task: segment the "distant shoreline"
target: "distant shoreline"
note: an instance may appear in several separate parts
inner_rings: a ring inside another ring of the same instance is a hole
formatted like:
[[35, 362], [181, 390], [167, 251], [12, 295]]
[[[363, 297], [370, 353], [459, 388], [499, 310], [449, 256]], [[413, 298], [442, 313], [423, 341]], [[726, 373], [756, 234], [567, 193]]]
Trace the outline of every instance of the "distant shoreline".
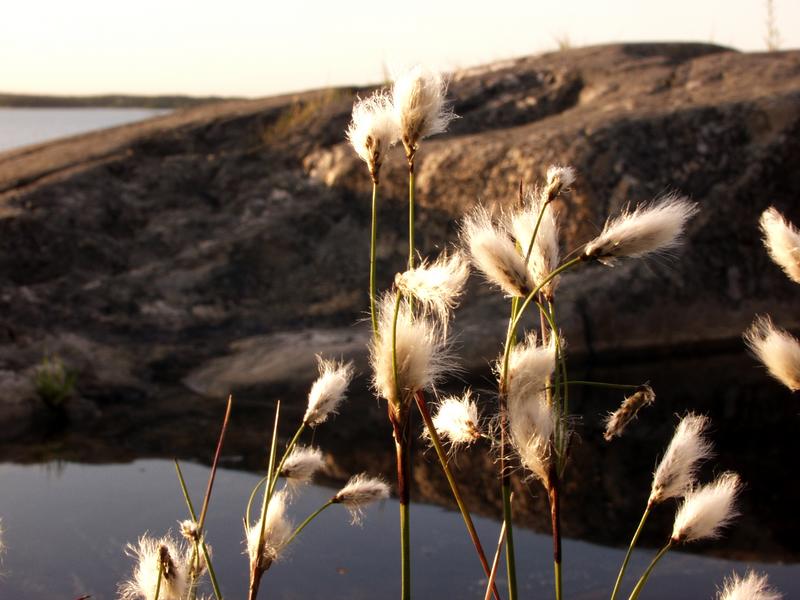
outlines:
[[160, 109], [173, 109], [230, 100], [239, 99], [232, 97], [221, 97], [215, 96], [197, 97], [178, 95], [144, 96], [114, 94], [89, 96], [72, 96], [9, 94], [0, 93], [0, 108], [137, 108]]

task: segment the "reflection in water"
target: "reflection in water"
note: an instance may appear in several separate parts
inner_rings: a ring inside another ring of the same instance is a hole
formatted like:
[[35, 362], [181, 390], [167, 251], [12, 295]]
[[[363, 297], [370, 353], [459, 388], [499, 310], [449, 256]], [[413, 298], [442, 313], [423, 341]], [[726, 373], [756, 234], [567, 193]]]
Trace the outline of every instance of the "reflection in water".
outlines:
[[[759, 565], [789, 597], [800, 592], [800, 525], [793, 512], [800, 494], [798, 479], [786, 473], [800, 449], [797, 401], [766, 377], [747, 356], [726, 356], [576, 371], [579, 378], [635, 383], [650, 380], [657, 393], [656, 405], [646, 408], [624, 437], [607, 444], [602, 438], [602, 416], [621, 399], [619, 392], [581, 388], [571, 394], [571, 410], [580, 416], [564, 498], [565, 584], [569, 598], [607, 598], [624, 548], [646, 502], [652, 468], [671, 437], [678, 415], [692, 409], [711, 416], [717, 455], [702, 473], [705, 480], [726, 469], [737, 470], [748, 485], [742, 498], [742, 516], [721, 541], [687, 550]], [[133, 403], [103, 403], [99, 420], [74, 422], [59, 434], [41, 437], [34, 432], [0, 445], [1, 460], [48, 465], [45, 469], [7, 464], [0, 469], [0, 507], [9, 546], [0, 596], [38, 598], [93, 593], [95, 598], [112, 597], [115, 584], [131, 567], [120, 549], [146, 530], [159, 534], [185, 515], [171, 463], [135, 459], [174, 456], [203, 463], [210, 460], [223, 411], [222, 404], [179, 396], [162, 398], [157, 413]], [[349, 528], [346, 514], [330, 510], [304, 534], [300, 545], [266, 578], [265, 598], [357, 598], [394, 597], [398, 581], [396, 508], [391, 501], [381, 509], [371, 510], [363, 530]], [[260, 398], [237, 400], [211, 513], [210, 531], [229, 597], [243, 597], [247, 576], [241, 541], [241, 511], [265, 461], [265, 444], [273, 404]], [[413, 505], [415, 588], [419, 597], [477, 597], [482, 573], [457, 514], [426, 504]], [[328, 455], [327, 484], [335, 487], [356, 471], [391, 476], [394, 456], [383, 408], [370, 398], [352, 398], [334, 423], [319, 428], [313, 439]], [[551, 582], [549, 521], [545, 498], [538, 484], [518, 481], [515, 512], [520, 528], [520, 560], [527, 590], [549, 593]], [[671, 552], [654, 574], [647, 598], [711, 598], [716, 583], [735, 566], [726, 560]], [[487, 548], [493, 546], [499, 529], [500, 498], [487, 448], [477, 448], [455, 457], [457, 472], [467, 503], [479, 518], [478, 529]], [[432, 452], [418, 452], [414, 467], [416, 501], [451, 507], [449, 491]], [[639, 573], [670, 530], [675, 505], [660, 506], [650, 519], [630, 573]], [[331, 489], [311, 487], [293, 507], [295, 518], [302, 518], [331, 495]], [[280, 397], [286, 402], [284, 435], [302, 412], [303, 393], [283, 389]], [[195, 496], [203, 492], [206, 468], [186, 466]], [[104, 466], [85, 466], [62, 461], [135, 463]], [[492, 386], [486, 379], [477, 378], [476, 388]]]

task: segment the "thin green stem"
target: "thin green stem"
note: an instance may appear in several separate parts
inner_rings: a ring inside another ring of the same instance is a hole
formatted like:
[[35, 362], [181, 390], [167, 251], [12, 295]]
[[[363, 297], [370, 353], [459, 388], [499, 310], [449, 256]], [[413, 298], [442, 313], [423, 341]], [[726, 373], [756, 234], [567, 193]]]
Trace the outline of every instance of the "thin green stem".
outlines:
[[517, 584], [515, 560], [515, 553], [513, 535], [513, 520], [511, 498], [512, 494], [510, 486], [510, 480], [505, 473], [502, 488], [503, 510], [503, 521], [506, 528], [506, 556], [509, 596], [509, 600], [517, 600]]
[[260, 567], [262, 550], [263, 549], [266, 520], [266, 515], [270, 498], [269, 490], [273, 487], [272, 482], [273, 478], [276, 478], [274, 472], [275, 460], [277, 448], [278, 428], [280, 409], [280, 399], [276, 406], [275, 416], [272, 436], [270, 446], [270, 455], [268, 465], [268, 483], [263, 498], [262, 506], [260, 514], [260, 527], [257, 547], [258, 557], [255, 562], [255, 567]]
[[411, 596], [410, 540], [410, 525], [409, 502], [400, 502], [400, 509], [401, 543], [401, 596], [402, 600], [410, 600]]
[[550, 201], [547, 201], [543, 203], [542, 207], [539, 212], [535, 227], [528, 246], [525, 256], [525, 264], [527, 265], [530, 259], [535, 241], [536, 237], [537, 236], [544, 213]]
[[555, 592], [556, 600], [562, 600], [562, 567], [561, 562], [554, 561], [554, 572]]
[[642, 385], [615, 384], [611, 383], [581, 380], [569, 380], [564, 383], [567, 385], [579, 385], [610, 389], [633, 390], [639, 389]]
[[[441, 465], [450, 486], [451, 491], [460, 511], [469, 535], [477, 553], [485, 574], [490, 577], [491, 570], [470, 514], [462, 497], [457, 483], [448, 464], [447, 457], [433, 422], [422, 391], [418, 391], [415, 395], [417, 406], [422, 417], [435, 449]], [[499, 595], [493, 583], [492, 587], [495, 598], [499, 599]]]
[[[198, 526], [198, 532], [201, 532], [200, 545], [207, 566], [209, 571], [209, 577], [217, 600], [223, 600], [216, 574], [212, 564], [208, 550], [204, 540], [204, 536]], [[188, 510], [193, 522], [197, 524], [197, 518], [181, 469], [177, 460], [174, 460], [176, 471]]]
[[409, 270], [414, 268], [415, 258], [415, 187], [414, 164], [413, 157], [408, 161], [409, 169], [409, 197], [408, 236], [409, 244], [408, 267]]
[[282, 456], [278, 464], [269, 480], [270, 482], [267, 501], [269, 501], [272, 497], [279, 477], [285, 463], [298, 441], [306, 426], [305, 420], [300, 425], [284, 451]]
[[397, 291], [392, 324], [392, 365], [395, 387], [395, 395], [397, 404], [401, 403], [398, 376], [397, 345], [397, 329], [400, 307], [402, 299], [402, 295], [400, 291]]
[[153, 600], [157, 600], [159, 599], [161, 584], [163, 573], [163, 564], [160, 553], [158, 559], [158, 573], [157, 580], [154, 593]]
[[296, 528], [287, 541], [285, 545], [288, 546], [302, 531], [309, 523], [327, 508], [334, 503], [332, 498], [311, 514]]
[[637, 528], [632, 538], [618, 574], [612, 593], [610, 600], [616, 600], [625, 572], [634, 548], [642, 531], [651, 509], [650, 503], [648, 503]]
[[496, 597], [496, 591], [495, 582], [501, 553], [505, 540], [506, 526], [505, 522], [501, 525], [501, 529], [496, 552], [494, 556], [485, 594], [484, 600], [489, 600], [494, 592]]
[[251, 519], [251, 512], [252, 504], [254, 500], [257, 493], [261, 486], [265, 484], [269, 478], [269, 475], [266, 475], [260, 479], [254, 487], [252, 491], [248, 500], [245, 513], [247, 522], [250, 523]]
[[370, 257], [370, 275], [369, 277], [370, 313], [374, 339], [378, 338], [378, 330], [375, 300], [376, 295], [375, 290], [376, 253], [377, 239], [377, 199], [378, 183], [373, 181], [371, 217], [371, 234]]
[[629, 598], [629, 600], [636, 600], [639, 596], [653, 570], [658, 562], [669, 550], [672, 546], [672, 540], [670, 540], [658, 553], [638, 581]]

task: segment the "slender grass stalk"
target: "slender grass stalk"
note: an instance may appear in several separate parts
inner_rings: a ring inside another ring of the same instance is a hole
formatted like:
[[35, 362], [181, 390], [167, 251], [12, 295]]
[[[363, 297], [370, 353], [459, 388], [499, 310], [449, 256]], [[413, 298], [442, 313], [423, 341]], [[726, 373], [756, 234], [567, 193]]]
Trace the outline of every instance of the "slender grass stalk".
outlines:
[[631, 390], [636, 390], [640, 388], [641, 384], [637, 385], [629, 384], [620, 384], [601, 382], [581, 380], [569, 380], [561, 384], [563, 385], [579, 385], [610, 389]]
[[[209, 577], [217, 600], [223, 600], [218, 581], [207, 547], [204, 540], [204, 536], [201, 536], [199, 542], [200, 548], [202, 552], [209, 571]], [[174, 460], [177, 475], [187, 506], [191, 518], [193, 522], [197, 523], [197, 517], [178, 461]]]
[[395, 443], [397, 470], [397, 488], [399, 500], [401, 540], [401, 600], [409, 600], [411, 596], [411, 574], [410, 519], [410, 453], [411, 447], [410, 420], [407, 416], [400, 422], [392, 416], [392, 407], [389, 408]]
[[267, 502], [272, 498], [279, 476], [288, 457], [296, 445], [301, 435], [305, 429], [306, 423], [302, 422], [298, 428], [290, 441], [287, 445], [276, 468], [272, 471], [272, 475], [269, 479]]
[[415, 252], [415, 185], [414, 162], [414, 157], [408, 158], [409, 178], [409, 206], [408, 241], [409, 245], [408, 268], [409, 270], [414, 268], [415, 258], [414, 256]]
[[225, 437], [229, 423], [232, 406], [232, 395], [229, 395], [227, 403], [226, 410], [217, 445], [209, 477], [198, 524], [198, 531], [201, 537], [207, 514], [216, 473]]
[[491, 597], [495, 588], [495, 581], [499, 564], [500, 556], [505, 540], [506, 526], [504, 522], [502, 525], [498, 542], [487, 584], [486, 594], [485, 595], [484, 600], [490, 600]]
[[333, 504], [333, 498], [330, 499], [318, 509], [308, 516], [294, 531], [288, 539], [284, 546], [288, 546], [302, 531], [308, 524], [326, 509]]
[[551, 524], [553, 544], [554, 579], [556, 600], [562, 600], [562, 552], [560, 518], [560, 505], [559, 480], [556, 465], [551, 465], [551, 473], [547, 485], [551, 514]]
[[373, 333], [374, 338], [377, 339], [378, 335], [378, 329], [375, 302], [376, 255], [377, 237], [377, 199], [378, 185], [377, 181], [373, 180], [371, 212], [371, 233], [370, 256], [370, 273], [369, 282], [370, 288], [369, 292], [370, 302], [370, 314]]
[[265, 484], [269, 478], [269, 475], [264, 475], [256, 484], [251, 493], [247, 503], [246, 508], [245, 514], [247, 522], [250, 522], [252, 504], [254, 500], [257, 493], [261, 486]]
[[[485, 573], [490, 578], [490, 568], [482, 546], [469, 512], [463, 500], [457, 483], [448, 464], [447, 457], [429, 412], [423, 392], [419, 390], [415, 395], [416, 403], [430, 436], [440, 462], [469, 534]], [[492, 582], [491, 587], [494, 597], [499, 600], [499, 593]]]
[[266, 516], [269, 500], [269, 490], [272, 486], [272, 480], [277, 478], [274, 468], [275, 464], [277, 450], [278, 428], [280, 409], [280, 399], [276, 405], [275, 416], [272, 436], [270, 446], [270, 453], [267, 472], [268, 476], [267, 483], [263, 499], [260, 517], [260, 526], [256, 558], [253, 562], [251, 570], [248, 600], [255, 600], [257, 596], [264, 570], [262, 563]]
[[163, 574], [163, 563], [159, 552], [158, 563], [158, 574], [154, 593], [153, 600], [157, 600], [159, 599], [161, 583]]
[[632, 538], [617, 577], [610, 600], [616, 600], [625, 572], [634, 548], [642, 531], [651, 509], [651, 504], [648, 503], [637, 528]]
[[629, 598], [629, 600], [636, 600], [639, 596], [653, 570], [658, 562], [669, 550], [672, 546], [672, 540], [670, 540], [658, 553], [651, 562], [650, 564], [638, 581]]
[[550, 201], [542, 202], [542, 206], [539, 212], [535, 226], [525, 256], [525, 264], [528, 265], [537, 234], [540, 227], [543, 216], [546, 209]]

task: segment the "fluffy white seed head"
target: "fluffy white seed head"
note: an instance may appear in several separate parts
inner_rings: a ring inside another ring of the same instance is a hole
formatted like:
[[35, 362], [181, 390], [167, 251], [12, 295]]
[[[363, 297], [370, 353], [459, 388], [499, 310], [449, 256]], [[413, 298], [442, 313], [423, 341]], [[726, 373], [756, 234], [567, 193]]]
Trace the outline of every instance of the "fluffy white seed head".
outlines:
[[190, 542], [194, 542], [199, 540], [200, 534], [197, 523], [192, 520], [188, 519], [180, 522], [179, 523], [180, 532], [183, 538]]
[[756, 357], [765, 365], [772, 376], [794, 392], [800, 390], [800, 342], [784, 330], [777, 329], [768, 316], [757, 318], [749, 330], [745, 332], [744, 337], [747, 344]]
[[556, 424], [556, 418], [552, 408], [548, 406], [545, 391], [539, 391], [531, 395], [526, 399], [509, 397], [508, 408], [508, 421], [512, 444], [519, 457], [521, 464], [546, 486], [549, 479], [551, 455], [551, 440]]
[[575, 170], [569, 166], [552, 165], [547, 169], [546, 180], [546, 186], [543, 195], [543, 199], [550, 201], [554, 199], [563, 191], [567, 190], [575, 180]]
[[[261, 558], [260, 564], [263, 571], [268, 569], [272, 563], [279, 559], [293, 532], [293, 525], [286, 514], [288, 503], [288, 494], [282, 490], [273, 494], [266, 512], [263, 541], [260, 554]], [[259, 539], [261, 527], [261, 517], [251, 526], [245, 522], [245, 530], [247, 549], [252, 570], [259, 557]]]
[[718, 537], [721, 529], [731, 522], [738, 514], [736, 507], [736, 499], [741, 487], [739, 476], [731, 472], [720, 475], [714, 482], [692, 490], [686, 494], [675, 518], [671, 540], [675, 543], [683, 543]]
[[718, 600], [780, 600], [783, 596], [773, 588], [769, 584], [767, 576], [750, 571], [742, 578], [735, 573], [730, 577], [725, 579], [722, 590], [720, 590], [717, 596]]
[[347, 483], [332, 499], [333, 503], [343, 504], [350, 513], [353, 524], [359, 524], [362, 520], [364, 508], [370, 503], [388, 498], [389, 494], [389, 487], [382, 479], [370, 477], [363, 473], [351, 477]]
[[435, 314], [445, 328], [451, 312], [457, 305], [469, 275], [469, 263], [461, 252], [456, 252], [449, 256], [443, 252], [435, 262], [429, 264], [423, 263], [417, 267], [396, 276], [395, 281], [396, 287], [406, 295], [412, 295], [424, 308], [427, 312]]
[[323, 468], [325, 463], [322, 453], [319, 448], [296, 446], [287, 458], [281, 470], [280, 475], [285, 478], [290, 486], [298, 486], [309, 483], [317, 471]]
[[[509, 404], [517, 402], [524, 402], [530, 398], [534, 398], [544, 391], [549, 377], [551, 376], [555, 367], [556, 355], [555, 337], [546, 345], [539, 345], [535, 332], [530, 332], [522, 342], [514, 346], [509, 355], [508, 366], [508, 375], [506, 379], [506, 392]], [[497, 371], [499, 376], [502, 380], [502, 356], [498, 361]]]
[[690, 413], [682, 418], [664, 455], [657, 467], [654, 474], [649, 501], [650, 505], [662, 502], [670, 498], [683, 496], [694, 484], [696, 473], [701, 461], [710, 457], [712, 453], [712, 446], [705, 436], [709, 421], [707, 417]]
[[352, 119], [346, 132], [347, 137], [359, 157], [367, 163], [373, 182], [378, 183], [380, 169], [384, 159], [390, 148], [398, 139], [399, 133], [390, 96], [385, 91], [378, 91], [364, 99], [358, 98], [353, 106]]
[[[522, 253], [523, 259], [527, 256], [528, 260], [527, 264], [532, 280], [538, 284], [557, 268], [560, 260], [559, 237], [559, 228], [557, 216], [551, 203], [543, 198], [541, 194], [528, 194], [524, 208], [511, 214], [509, 218], [509, 227]], [[557, 277], [546, 284], [542, 289], [546, 295], [552, 296], [558, 283]], [[533, 235], [541, 212], [542, 217], [534, 240]]]
[[438, 409], [432, 420], [435, 428], [440, 437], [448, 441], [454, 446], [468, 445], [480, 439], [481, 435], [477, 405], [472, 396], [471, 390], [466, 390], [462, 396], [450, 396], [443, 399], [439, 405]]
[[763, 236], [763, 240], [771, 258], [777, 265], [781, 267], [789, 278], [796, 283], [800, 283], [800, 231], [782, 216], [773, 206], [761, 214], [760, 225]]
[[671, 195], [650, 204], [637, 206], [633, 211], [626, 211], [614, 219], [608, 221], [600, 235], [586, 245], [584, 255], [609, 265], [613, 264], [617, 259], [624, 257], [639, 257], [656, 252], [667, 252], [680, 244], [688, 220], [698, 212], [698, 206], [686, 198], [675, 195]]
[[630, 396], [625, 398], [621, 406], [607, 417], [604, 437], [606, 441], [610, 441], [615, 437], [620, 437], [631, 421], [636, 418], [638, 411], [643, 407], [652, 404], [655, 400], [655, 394], [651, 386], [644, 384], [637, 389], [635, 393]]
[[392, 102], [401, 141], [404, 145], [407, 157], [411, 160], [418, 148], [419, 142], [424, 138], [444, 132], [455, 115], [446, 102], [447, 82], [441, 74], [416, 66], [398, 77], [395, 81], [392, 90]]
[[353, 364], [324, 359], [317, 355], [319, 373], [319, 377], [313, 384], [309, 393], [307, 409], [304, 416], [304, 422], [309, 426], [314, 427], [326, 421], [329, 415], [336, 413], [340, 404], [344, 400], [348, 386], [354, 374]]
[[420, 390], [431, 389], [443, 376], [453, 366], [441, 328], [429, 318], [414, 314], [405, 298], [400, 301], [397, 317], [396, 336], [395, 346], [396, 350], [397, 378], [396, 383], [393, 362], [393, 336], [396, 296], [391, 293], [385, 293], [380, 302], [378, 312], [378, 336], [372, 343], [370, 349], [371, 364], [373, 369], [373, 384], [378, 393], [396, 409], [410, 401], [414, 393]]
[[524, 297], [535, 288], [535, 282], [524, 261], [507, 232], [496, 225], [483, 207], [479, 207], [463, 220], [461, 232], [461, 237], [470, 254], [473, 264], [484, 274], [488, 281], [496, 285], [511, 297]]
[[119, 595], [122, 600], [151, 600], [155, 598], [156, 586], [159, 580], [159, 571], [161, 571], [161, 578], [158, 596], [160, 600], [183, 600], [188, 590], [189, 582], [189, 573], [185, 547], [174, 540], [168, 535], [158, 539], [144, 535], [138, 541], [137, 545], [128, 544], [126, 551], [136, 562], [132, 579], [124, 582], [119, 587]]

